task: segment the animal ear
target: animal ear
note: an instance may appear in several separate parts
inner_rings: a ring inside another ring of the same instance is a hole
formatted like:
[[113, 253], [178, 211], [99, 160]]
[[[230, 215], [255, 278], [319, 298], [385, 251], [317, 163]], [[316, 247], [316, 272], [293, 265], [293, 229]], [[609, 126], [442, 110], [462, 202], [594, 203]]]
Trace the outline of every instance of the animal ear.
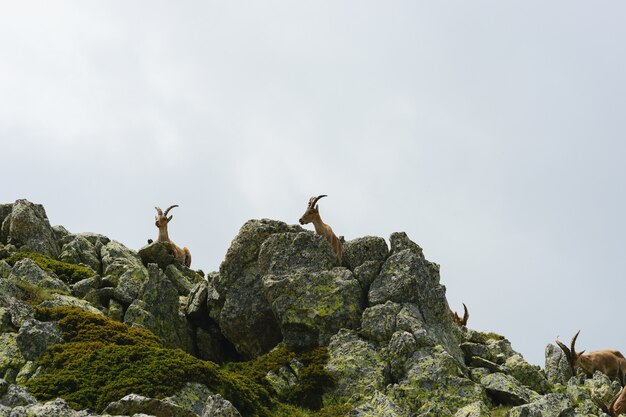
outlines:
[[173, 218], [173, 215], [170, 215], [167, 219], [168, 222], [172, 220], [171, 219]]

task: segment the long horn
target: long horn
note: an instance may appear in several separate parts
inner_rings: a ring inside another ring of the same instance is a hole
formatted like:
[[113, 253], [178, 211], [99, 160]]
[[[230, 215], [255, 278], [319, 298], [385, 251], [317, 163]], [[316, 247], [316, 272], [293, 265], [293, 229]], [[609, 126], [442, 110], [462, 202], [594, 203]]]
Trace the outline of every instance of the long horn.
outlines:
[[609, 410], [609, 406], [601, 400], [601, 399], [594, 395], [592, 398], [593, 400], [604, 413], [611, 415], [610, 411]]
[[574, 359], [572, 354], [569, 348], [559, 341], [557, 336], [556, 343], [561, 349], [564, 353], [569, 364], [573, 372], [574, 368]]
[[571, 352], [574, 357], [574, 359], [577, 355], [576, 351], [575, 350], [575, 343], [580, 332], [580, 329], [574, 336], [572, 339], [571, 344]]
[[169, 207], [168, 207], [165, 212], [164, 215], [165, 216], [167, 216], [168, 212], [173, 208], [178, 207], [178, 205], [173, 205]]
[[468, 310], [465, 304], [463, 302], [464, 309], [463, 324], [466, 325], [468, 320], [469, 316]]
[[155, 207], [156, 210], [159, 216], [163, 215], [163, 214], [162, 210], [158, 207]]
[[312, 197], [309, 201], [309, 207], [314, 207], [318, 200], [324, 197], [327, 197], [327, 195], [321, 195], [317, 197]]

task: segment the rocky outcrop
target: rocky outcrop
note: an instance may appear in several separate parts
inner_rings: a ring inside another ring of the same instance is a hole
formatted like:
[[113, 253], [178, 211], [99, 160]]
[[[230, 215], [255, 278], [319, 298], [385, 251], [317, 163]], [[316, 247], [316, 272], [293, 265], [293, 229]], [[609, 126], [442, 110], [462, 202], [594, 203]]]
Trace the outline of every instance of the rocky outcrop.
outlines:
[[34, 204], [26, 200], [17, 200], [13, 205], [2, 205], [0, 217], [2, 221], [0, 228], [0, 242], [14, 245], [21, 250], [41, 253], [56, 258], [60, 253], [60, 249], [53, 230], [49, 222], [43, 206], [39, 204]]
[[217, 311], [216, 319], [224, 335], [235, 347], [240, 354], [246, 357], [255, 357], [270, 350], [282, 340], [279, 324], [275, 317], [270, 304], [263, 293], [263, 285], [258, 260], [259, 253], [262, 245], [267, 238], [276, 233], [297, 232], [304, 231], [300, 227], [288, 225], [282, 222], [264, 219], [248, 221], [244, 224], [231, 244], [221, 265], [219, 275], [214, 284], [219, 297], [213, 300], [209, 308]]

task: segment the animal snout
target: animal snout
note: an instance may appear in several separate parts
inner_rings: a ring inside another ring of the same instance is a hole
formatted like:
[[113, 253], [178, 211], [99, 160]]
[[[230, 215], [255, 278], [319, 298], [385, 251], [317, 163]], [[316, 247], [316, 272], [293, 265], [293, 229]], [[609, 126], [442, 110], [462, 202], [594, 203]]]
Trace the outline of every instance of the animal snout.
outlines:
[[304, 225], [305, 224], [303, 220], [301, 219], [303, 218], [299, 219], [299, 223], [302, 225]]

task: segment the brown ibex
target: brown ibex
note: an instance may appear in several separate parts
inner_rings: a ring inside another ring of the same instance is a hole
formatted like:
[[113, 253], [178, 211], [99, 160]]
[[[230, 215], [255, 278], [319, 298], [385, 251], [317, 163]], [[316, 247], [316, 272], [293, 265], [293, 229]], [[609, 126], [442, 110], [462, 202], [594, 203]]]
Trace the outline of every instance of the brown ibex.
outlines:
[[461, 326], [467, 325], [467, 323], [469, 316], [468, 310], [465, 304], [463, 303], [464, 310], [464, 314], [462, 318], [455, 312], [451, 310], [450, 312], [452, 316], [453, 321], [458, 325]]
[[593, 399], [603, 412], [613, 417], [617, 417], [621, 414], [626, 412], [626, 388], [622, 388], [613, 398], [608, 404], [606, 404], [598, 398], [594, 396]]
[[186, 247], [182, 248], [178, 246], [169, 238], [167, 226], [173, 216], [171, 214], [168, 218], [167, 215], [172, 208], [178, 207], [178, 205], [172, 205], [163, 212], [159, 207], [155, 207], [158, 214], [155, 218], [155, 224], [159, 230], [157, 241], [160, 242], [168, 242], [170, 245], [174, 256], [177, 261], [190, 268], [191, 262], [191, 255], [189, 249]]
[[577, 369], [582, 369], [587, 376], [592, 376], [595, 371], [599, 371], [608, 376], [611, 380], [618, 379], [622, 386], [624, 386], [626, 369], [626, 359], [618, 350], [597, 350], [585, 354], [584, 350], [580, 352], [575, 352], [575, 343], [580, 331], [579, 330], [572, 339], [570, 348], [568, 348], [561, 342], [557, 338], [556, 343], [563, 351], [574, 374], [576, 374]]
[[326, 239], [331, 245], [336, 255], [339, 265], [341, 265], [342, 253], [342, 242], [335, 234], [330, 226], [324, 223], [321, 219], [317, 205], [318, 200], [328, 195], [321, 195], [319, 196], [310, 198], [305, 212], [299, 220], [300, 224], [304, 225], [312, 222], [314, 226], [316, 233], [325, 237]]

